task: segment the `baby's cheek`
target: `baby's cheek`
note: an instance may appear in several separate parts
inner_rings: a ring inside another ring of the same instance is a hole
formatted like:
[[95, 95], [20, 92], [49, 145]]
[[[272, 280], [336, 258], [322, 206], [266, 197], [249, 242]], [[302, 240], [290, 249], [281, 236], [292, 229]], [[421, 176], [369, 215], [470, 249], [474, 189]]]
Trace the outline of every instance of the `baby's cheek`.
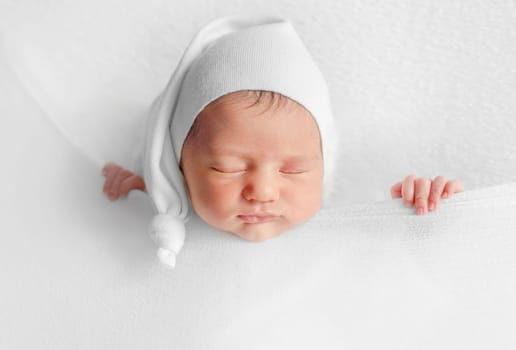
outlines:
[[234, 184], [222, 183], [219, 181], [207, 178], [203, 182], [201, 189], [200, 187], [199, 199], [201, 203], [197, 206], [202, 209], [205, 219], [209, 219], [211, 221], [218, 221], [234, 214], [238, 193], [237, 186]]
[[290, 205], [291, 212], [290, 210], [292, 221], [297, 224], [305, 221], [317, 213], [320, 209], [322, 202], [322, 186], [318, 181], [314, 181], [302, 185], [289, 188], [289, 190], [284, 192], [284, 198]]

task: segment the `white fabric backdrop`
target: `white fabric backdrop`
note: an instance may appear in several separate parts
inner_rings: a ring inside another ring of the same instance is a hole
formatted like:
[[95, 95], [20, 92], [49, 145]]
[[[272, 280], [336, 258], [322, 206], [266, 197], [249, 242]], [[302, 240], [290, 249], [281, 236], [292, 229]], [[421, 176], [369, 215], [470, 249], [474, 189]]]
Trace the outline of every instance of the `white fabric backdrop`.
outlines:
[[[0, 152], [4, 164], [0, 256], [2, 282], [0, 286], [0, 348], [25, 348], [202, 349], [319, 347], [326, 348], [515, 348], [515, 279], [514, 228], [516, 166], [514, 134], [516, 130], [516, 6], [513, 2], [469, 1], [395, 1], [384, 3], [369, 1], [284, 1], [148, 2], [110, 0], [85, 2], [45, 1], [0, 2]], [[101, 193], [100, 165], [109, 159], [133, 166], [131, 155], [145, 108], [168, 79], [186, 44], [198, 29], [213, 17], [244, 11], [273, 10], [290, 17], [329, 80], [342, 137], [341, 183], [332, 206], [306, 225], [275, 240], [261, 244], [246, 243], [193, 220], [177, 268], [171, 272], [158, 266], [154, 245], [144, 233], [151, 215], [150, 204], [142, 193], [132, 193], [127, 200], [111, 204]], [[410, 173], [431, 177], [441, 174], [463, 180], [468, 191], [446, 202], [438, 212], [420, 218], [389, 197], [389, 186]]]

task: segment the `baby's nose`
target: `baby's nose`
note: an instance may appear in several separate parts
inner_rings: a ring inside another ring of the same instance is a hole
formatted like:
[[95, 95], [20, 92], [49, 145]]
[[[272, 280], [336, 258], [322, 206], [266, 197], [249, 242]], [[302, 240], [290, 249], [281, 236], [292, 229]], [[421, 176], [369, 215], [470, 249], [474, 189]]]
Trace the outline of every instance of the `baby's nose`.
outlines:
[[273, 174], [267, 173], [261, 172], [263, 173], [257, 173], [252, 175], [249, 180], [243, 191], [243, 195], [246, 200], [252, 200], [262, 202], [266, 202], [277, 201], [280, 196], [280, 190], [277, 178]]

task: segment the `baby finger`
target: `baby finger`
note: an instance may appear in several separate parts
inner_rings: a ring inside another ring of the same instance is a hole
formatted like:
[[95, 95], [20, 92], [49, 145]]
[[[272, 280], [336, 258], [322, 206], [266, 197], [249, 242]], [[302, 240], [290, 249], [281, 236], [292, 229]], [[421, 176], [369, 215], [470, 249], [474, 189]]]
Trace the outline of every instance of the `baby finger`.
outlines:
[[404, 205], [408, 207], [413, 207], [414, 203], [414, 180], [417, 178], [413, 175], [408, 175], [404, 180], [402, 184], [402, 188], [401, 188]]
[[114, 182], [118, 176], [118, 175], [121, 170], [121, 168], [113, 168], [108, 170], [107, 169], [107, 173], [103, 191], [110, 199], [112, 199], [113, 193], [113, 186]]
[[447, 179], [443, 176], [438, 176], [432, 181], [429, 199], [429, 210], [432, 211], [437, 209], [439, 205], [440, 199], [446, 183]]
[[463, 192], [464, 190], [464, 186], [462, 182], [460, 181], [455, 180], [453, 181], [449, 181], [447, 182], [443, 192], [443, 198], [447, 198], [454, 194], [455, 193]]
[[132, 173], [126, 169], [122, 168], [119, 173], [118, 173], [116, 178], [113, 183], [111, 193], [112, 191], [114, 199], [116, 199], [122, 195], [123, 195], [121, 186], [124, 181], [131, 176], [132, 176]]
[[423, 178], [418, 178], [415, 182], [415, 204], [418, 216], [427, 213], [427, 204], [430, 190], [430, 186], [431, 182], [429, 179]]

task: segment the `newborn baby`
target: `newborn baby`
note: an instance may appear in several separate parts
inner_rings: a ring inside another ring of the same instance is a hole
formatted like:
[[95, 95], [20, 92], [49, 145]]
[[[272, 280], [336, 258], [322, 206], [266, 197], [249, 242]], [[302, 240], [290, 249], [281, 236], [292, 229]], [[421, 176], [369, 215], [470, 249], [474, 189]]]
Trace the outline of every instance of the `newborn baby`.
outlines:
[[[194, 211], [207, 224], [250, 241], [263, 241], [277, 236], [289, 229], [306, 221], [319, 211], [332, 176], [335, 137], [333, 121], [326, 84], [320, 72], [289, 22], [278, 18], [233, 18], [218, 19], [206, 26], [194, 39], [185, 53], [166, 89], [155, 102], [148, 129], [144, 165], [144, 178], [114, 163], [106, 164], [102, 171], [106, 178], [103, 191], [113, 201], [136, 189], [149, 192], [159, 213], [155, 231], [166, 231], [171, 235], [183, 228], [172, 218], [186, 216], [186, 198]], [[438, 176], [433, 180], [409, 176], [391, 188], [392, 198], [403, 198], [406, 206], [415, 206], [418, 214], [437, 209], [441, 199], [463, 190], [463, 183]], [[173, 255], [171, 265], [175, 264], [175, 256], [182, 247], [184, 233], [173, 242], [168, 238], [157, 238], [158, 244], [168, 246], [166, 252]]]
[[[277, 93], [253, 91], [239, 91], [224, 96], [209, 104], [197, 117], [184, 143], [181, 156], [180, 165], [193, 208], [200, 218], [216, 228], [233, 233], [247, 240], [260, 241], [274, 237], [295, 225], [302, 223], [315, 214], [321, 206], [323, 181], [323, 160], [320, 136], [316, 122], [302, 106], [288, 98]], [[142, 178], [114, 164], [108, 164], [104, 169], [106, 177], [104, 192], [112, 199], [118, 198], [132, 189], [144, 189], [145, 185]]]
[[[226, 95], [209, 104], [197, 117], [183, 146], [181, 166], [193, 208], [200, 218], [212, 226], [237, 235], [247, 240], [260, 241], [274, 237], [291, 227], [307, 220], [320, 210], [322, 195], [323, 161], [320, 136], [317, 125], [308, 111], [294, 101], [277, 93], [261, 91], [241, 91]], [[441, 200], [464, 190], [462, 182], [449, 180], [441, 175], [432, 180], [411, 175], [391, 187], [391, 198], [403, 198], [404, 205], [416, 208], [416, 212], [421, 215], [437, 209]], [[145, 190], [145, 185], [142, 177], [114, 163], [107, 163], [101, 172], [106, 178], [103, 191], [111, 201], [126, 196], [130, 190]]]

